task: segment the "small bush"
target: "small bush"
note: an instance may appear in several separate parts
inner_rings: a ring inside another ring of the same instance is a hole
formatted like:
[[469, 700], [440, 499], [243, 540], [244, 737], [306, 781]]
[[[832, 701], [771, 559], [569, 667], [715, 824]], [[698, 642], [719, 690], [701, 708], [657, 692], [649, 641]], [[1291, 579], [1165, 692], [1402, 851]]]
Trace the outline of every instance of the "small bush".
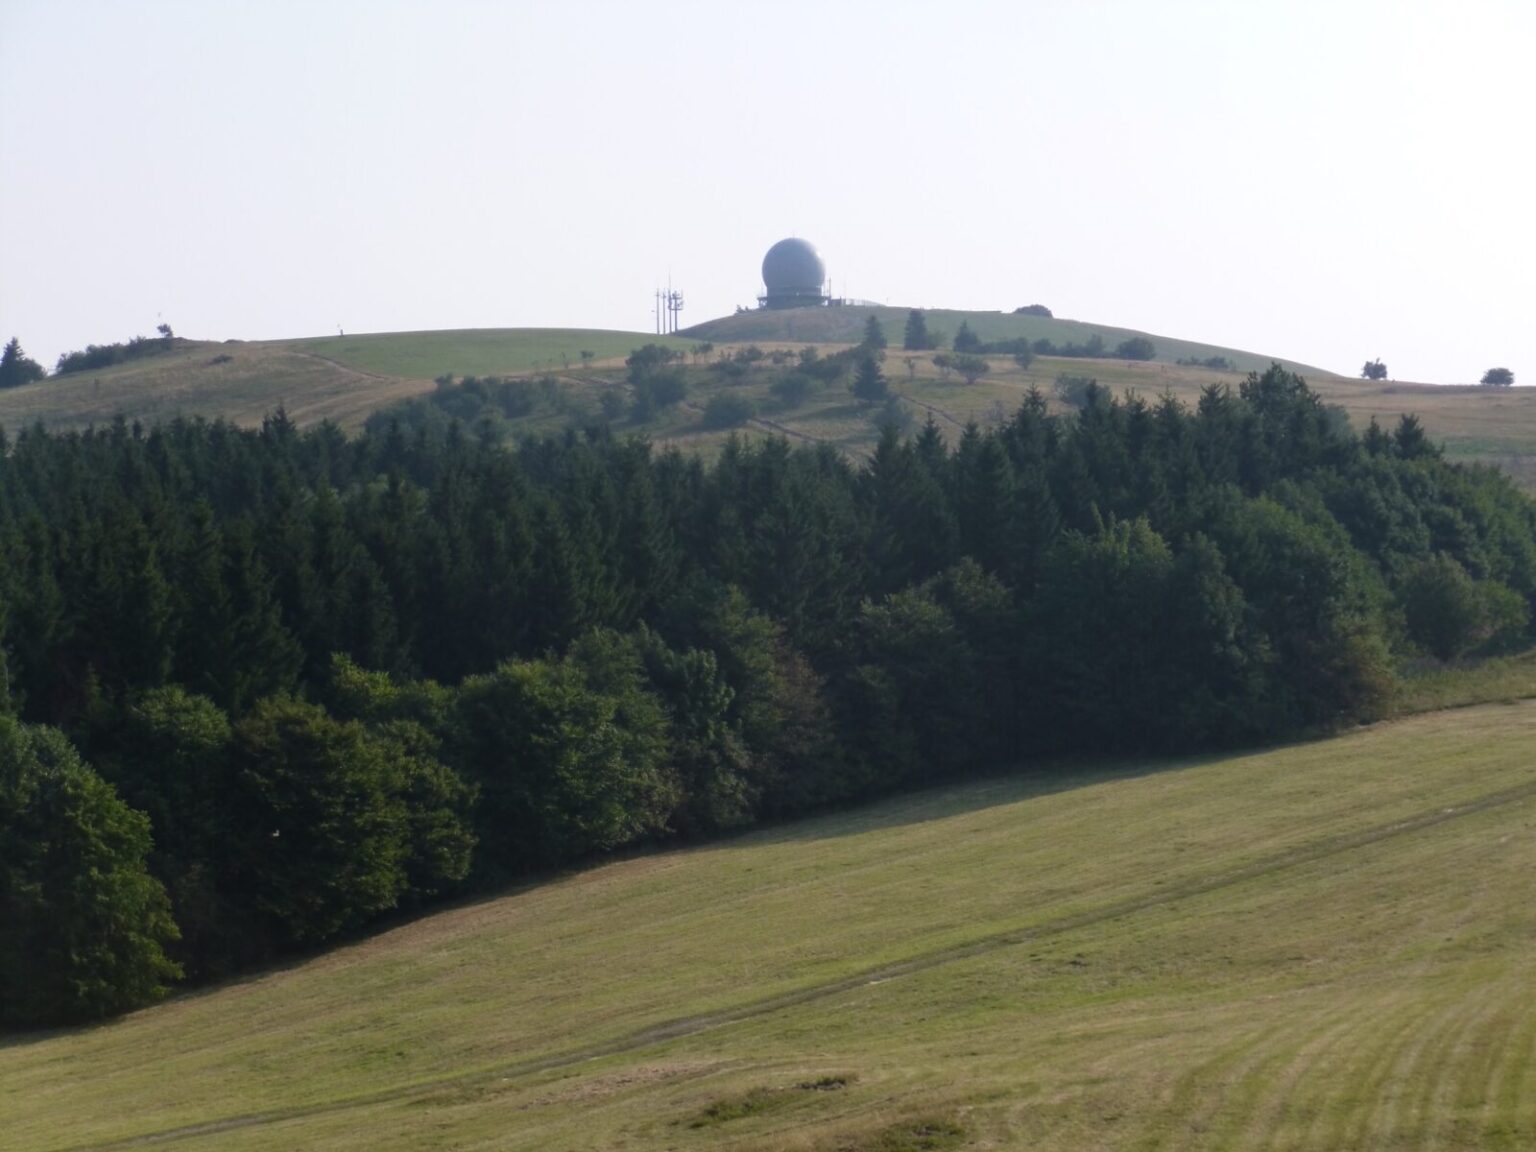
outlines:
[[750, 420], [755, 413], [754, 405], [748, 398], [733, 392], [723, 392], [715, 395], [706, 403], [703, 414], [703, 423], [706, 428], [719, 429], [739, 426]]
[[868, 1140], [846, 1147], [847, 1152], [937, 1152], [959, 1146], [966, 1134], [965, 1129], [953, 1120], [945, 1118], [920, 1118], [895, 1124], [876, 1133]]
[[1090, 377], [1060, 374], [1054, 384], [1054, 390], [1058, 398], [1064, 403], [1074, 408], [1081, 408], [1086, 404], [1092, 391], [1098, 387], [1096, 379]]
[[804, 1091], [835, 1091], [846, 1087], [857, 1078], [851, 1074], [838, 1074], [834, 1075], [825, 1075], [812, 1080], [801, 1082], [795, 1086]]
[[1032, 354], [1033, 348], [1032, 342], [1025, 338], [1013, 338], [1011, 339], [986, 342], [981, 344], [977, 351], [982, 354], [993, 355], [1005, 355]]
[[1095, 333], [1083, 344], [1071, 343], [1057, 345], [1048, 339], [1036, 340], [1031, 347], [1037, 355], [1076, 358], [1099, 358], [1105, 354], [1105, 345], [1102, 337]]
[[654, 344], [647, 344], [632, 352], [625, 362], [632, 383], [639, 379], [683, 358], [682, 352]]
[[685, 380], [680, 370], [671, 369], [654, 371], [633, 383], [634, 399], [632, 418], [637, 422], [643, 422], [662, 409], [678, 404], [685, 398], [687, 390]]
[[787, 1102], [787, 1097], [781, 1092], [767, 1088], [756, 1088], [740, 1096], [718, 1100], [704, 1108], [689, 1126], [696, 1128], [712, 1126], [763, 1113]]
[[1133, 337], [1121, 342], [1116, 346], [1114, 354], [1117, 358], [1135, 361], [1151, 361], [1155, 356], [1155, 347], [1152, 341], [1144, 337]]
[[770, 385], [770, 392], [783, 407], [791, 409], [799, 407], [808, 397], [812, 389], [813, 381], [808, 375], [800, 371], [794, 371], [785, 374]]
[[1051, 318], [1053, 315], [1049, 308], [1041, 304], [1034, 304], [1026, 306], [1020, 307], [1014, 310], [1014, 314], [1019, 315], [1025, 315]]
[[951, 365], [965, 380], [968, 385], [974, 385], [981, 377], [989, 372], [990, 368], [988, 363], [982, 356], [957, 353], [950, 357]]
[[607, 390], [601, 394], [599, 403], [601, 412], [604, 419], [610, 422], [617, 422], [623, 415], [627, 406], [627, 402], [623, 394], [616, 390]]

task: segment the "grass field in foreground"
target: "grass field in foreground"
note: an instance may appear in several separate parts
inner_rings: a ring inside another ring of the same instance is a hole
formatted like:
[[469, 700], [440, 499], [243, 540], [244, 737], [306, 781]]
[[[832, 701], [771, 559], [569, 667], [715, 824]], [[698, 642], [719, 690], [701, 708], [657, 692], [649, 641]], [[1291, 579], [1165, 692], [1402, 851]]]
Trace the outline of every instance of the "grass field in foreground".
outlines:
[[17, 1040], [0, 1049], [0, 1107], [8, 1149], [64, 1149], [161, 1135], [189, 1147], [243, 1149], [906, 1149], [947, 1147], [1060, 1149], [1529, 1148], [1536, 1132], [1536, 701], [1428, 714], [1323, 741], [1240, 755], [1009, 778], [939, 789], [697, 848], [624, 860], [420, 920], [316, 959], [162, 1005], [100, 1028]]

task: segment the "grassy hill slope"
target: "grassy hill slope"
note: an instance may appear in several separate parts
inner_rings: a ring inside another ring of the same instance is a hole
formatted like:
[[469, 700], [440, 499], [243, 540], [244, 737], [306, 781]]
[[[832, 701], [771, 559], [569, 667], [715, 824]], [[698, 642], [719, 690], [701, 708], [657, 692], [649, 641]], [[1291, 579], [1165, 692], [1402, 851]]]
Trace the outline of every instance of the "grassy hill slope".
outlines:
[[[1224, 355], [1240, 372], [1262, 371], [1277, 359], [1288, 368], [1314, 379], [1334, 375], [1326, 370], [1277, 357], [1080, 321], [996, 312], [932, 309], [923, 311], [930, 332], [952, 339], [964, 321], [983, 342], [1019, 339], [1048, 339], [1059, 345], [1082, 344], [1097, 334], [1109, 349], [1131, 337], [1147, 337], [1154, 342], [1157, 361], [1171, 364], [1180, 359], [1207, 359]], [[684, 337], [721, 343], [778, 342], [855, 343], [861, 340], [869, 315], [877, 317], [893, 350], [900, 347], [910, 308], [859, 305], [816, 309], [754, 310], [712, 320], [682, 331]]]
[[605, 1148], [872, 1150], [1001, 1146], [1047, 1149], [1526, 1148], [1536, 1135], [1536, 701], [1425, 715], [1314, 744], [1172, 764], [1085, 768], [1065, 778], [1012, 778], [946, 788], [697, 848], [622, 861], [407, 924], [353, 947], [136, 1014], [108, 1027], [16, 1040], [0, 1049], [0, 1111], [12, 1149], [61, 1149], [143, 1141], [234, 1149]]
[[[985, 422], [1014, 412], [1030, 388], [1040, 388], [1060, 412], [1064, 407], [1053, 399], [1058, 375], [1090, 377], [1119, 395], [1132, 390], [1150, 402], [1169, 392], [1191, 406], [1198, 402], [1202, 388], [1218, 382], [1237, 390], [1247, 374], [1163, 363], [1041, 357], [1023, 371], [1007, 356], [989, 357], [990, 373], [973, 385], [936, 371], [929, 354], [890, 352], [884, 367], [893, 393], [903, 400], [915, 422], [932, 416], [946, 436], [957, 434], [967, 421]], [[1497, 389], [1409, 384], [1307, 376], [1308, 383], [1329, 403], [1343, 407], [1355, 428], [1363, 430], [1374, 417], [1390, 431], [1404, 413], [1420, 416], [1432, 439], [1443, 443], [1450, 459], [1496, 465], [1508, 471], [1529, 491], [1536, 491], [1536, 389]], [[769, 393], [774, 370], [764, 364], [732, 389], [756, 402], [760, 416], [749, 428], [762, 435], [787, 435], [800, 440], [829, 442], [857, 456], [871, 450], [877, 439], [881, 410], [861, 408], [847, 393], [836, 389], [815, 394], [794, 410], [784, 410]], [[638, 429], [661, 443], [709, 451], [728, 433], [705, 429], [701, 414], [708, 397], [723, 386], [705, 377], [696, 387], [689, 403]]]
[[445, 373], [457, 376], [511, 375], [532, 372], [567, 370], [582, 367], [581, 351], [592, 352], [595, 362], [622, 361], [632, 350], [648, 342], [685, 350], [691, 342], [678, 337], [607, 330], [531, 329], [479, 329], [389, 333], [319, 338], [287, 342], [282, 346], [291, 352], [322, 357], [355, 370], [391, 376], [429, 380]]
[[[353, 431], [375, 410], [431, 390], [435, 376], [555, 375], [573, 396], [569, 411], [543, 413], [528, 429], [547, 433], [580, 412], [595, 420], [600, 392], [623, 386], [623, 358], [642, 343], [659, 342], [684, 351], [708, 338], [718, 354], [749, 344], [788, 350], [823, 341], [829, 350], [858, 340], [870, 309], [850, 307], [784, 312], [750, 312], [709, 322], [676, 337], [580, 329], [499, 329], [373, 334], [287, 341], [207, 343], [181, 340], [173, 353], [0, 392], [0, 425], [13, 430], [38, 422], [54, 428], [109, 423], [117, 414], [149, 421], [179, 414], [221, 416], [252, 426], [280, 405], [301, 425], [329, 419]], [[1267, 367], [1269, 358], [1212, 346], [1155, 338], [1159, 359], [1148, 363], [1043, 357], [1023, 372], [1006, 356], [991, 357], [991, 373], [975, 385], [941, 377], [928, 355], [890, 351], [885, 370], [916, 420], [932, 416], [948, 431], [1014, 410], [1030, 386], [1050, 392], [1058, 375], [1091, 376], [1117, 392], [1131, 388], [1152, 399], [1167, 390], [1193, 404], [1204, 385], [1222, 381], [1235, 388], [1249, 369]], [[1417, 413], [1454, 459], [1497, 464], [1536, 492], [1536, 388], [1494, 389], [1361, 381], [1293, 364], [1326, 400], [1343, 406], [1360, 429], [1374, 416], [1390, 427], [1405, 412]], [[871, 448], [881, 413], [862, 409], [841, 389], [816, 395], [794, 411], [783, 410], [768, 392], [774, 369], [763, 361], [743, 381], [729, 384], [696, 369], [689, 403], [627, 430], [708, 454], [730, 433], [704, 427], [703, 410], [710, 395], [728, 386], [753, 399], [760, 411], [746, 432], [830, 443], [858, 455]], [[1003, 314], [929, 311], [930, 324], [953, 335], [963, 317], [984, 340], [1043, 335], [1058, 341], [1083, 341], [1095, 331], [1111, 344], [1136, 333], [1078, 322]], [[1224, 355], [1238, 368], [1231, 372], [1176, 365], [1173, 359]], [[897, 344], [905, 317], [901, 309], [874, 309]]]
[[373, 334], [280, 341], [178, 342], [175, 351], [102, 369], [55, 377], [24, 387], [0, 392], [0, 425], [14, 430], [38, 422], [54, 428], [108, 423], [118, 414], [147, 421], [181, 415], [219, 416], [251, 426], [281, 405], [301, 425], [330, 419], [347, 428], [359, 427], [368, 414], [388, 404], [430, 390], [437, 375], [514, 375], [582, 366], [581, 350], [593, 352], [595, 364], [618, 362], [647, 340], [687, 347], [687, 341], [603, 330], [563, 329], [495, 329]]

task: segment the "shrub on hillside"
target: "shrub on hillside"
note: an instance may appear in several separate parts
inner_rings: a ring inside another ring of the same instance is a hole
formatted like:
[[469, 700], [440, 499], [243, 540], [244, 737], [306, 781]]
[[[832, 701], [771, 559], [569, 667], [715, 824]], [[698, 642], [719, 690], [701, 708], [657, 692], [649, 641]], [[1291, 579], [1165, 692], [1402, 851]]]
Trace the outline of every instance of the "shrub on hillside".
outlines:
[[1075, 358], [1099, 358], [1105, 355], [1105, 344], [1102, 337], [1095, 333], [1082, 344], [1072, 342], [1062, 345], [1057, 345], [1049, 339], [1044, 338], [1034, 341], [1032, 349], [1037, 355]]
[[735, 392], [722, 392], [710, 397], [704, 408], [702, 422], [706, 428], [719, 429], [740, 426], [752, 418], [756, 411], [750, 399]]
[[1054, 385], [1055, 395], [1065, 404], [1074, 408], [1081, 408], [1087, 403], [1093, 391], [1098, 388], [1097, 380], [1090, 377], [1062, 374], [1057, 376]]
[[135, 359], [161, 354], [172, 350], [176, 340], [167, 326], [161, 325], [161, 335], [154, 338], [136, 336], [126, 343], [118, 343], [103, 345], [89, 345], [83, 351], [67, 352], [60, 356], [55, 369], [61, 375], [90, 370], [97, 370]]
[[949, 358], [951, 367], [962, 376], [968, 385], [973, 385], [983, 376], [989, 372], [990, 366], [984, 357], [977, 355], [956, 353]]
[[812, 378], [806, 373], [798, 370], [786, 373], [770, 385], [770, 393], [783, 407], [792, 409], [800, 406], [809, 397], [813, 384]]

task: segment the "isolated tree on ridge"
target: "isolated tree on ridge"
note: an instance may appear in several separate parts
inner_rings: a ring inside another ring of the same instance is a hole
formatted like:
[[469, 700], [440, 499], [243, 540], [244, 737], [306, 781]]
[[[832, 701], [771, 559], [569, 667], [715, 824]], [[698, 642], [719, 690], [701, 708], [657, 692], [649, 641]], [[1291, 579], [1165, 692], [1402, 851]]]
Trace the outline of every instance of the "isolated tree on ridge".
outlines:
[[0, 388], [16, 387], [41, 379], [46, 375], [46, 371], [40, 364], [26, 356], [19, 344], [19, 340], [13, 336], [0, 353]]

